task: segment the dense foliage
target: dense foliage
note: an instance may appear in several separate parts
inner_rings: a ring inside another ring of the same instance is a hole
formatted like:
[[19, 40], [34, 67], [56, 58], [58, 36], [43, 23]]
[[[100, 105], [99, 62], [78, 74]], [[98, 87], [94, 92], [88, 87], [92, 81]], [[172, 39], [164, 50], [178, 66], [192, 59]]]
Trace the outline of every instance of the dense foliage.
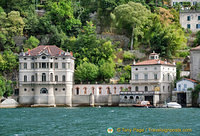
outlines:
[[[120, 34], [129, 37], [131, 42], [129, 44], [131, 50], [136, 49], [147, 54], [153, 50], [160, 54], [164, 58], [170, 59], [177, 55], [178, 50], [183, 50], [186, 46], [187, 40], [184, 32], [179, 23], [179, 13], [180, 5], [175, 5], [173, 9], [166, 5], [170, 0], [71, 0], [6, 0], [1, 0], [0, 3], [0, 64], [1, 84], [3, 85], [1, 89], [1, 94], [5, 94], [5, 86], [8, 85], [7, 82], [13, 79], [11, 74], [18, 69], [18, 62], [16, 54], [22, 50], [26, 51], [36, 47], [40, 44], [56, 45], [65, 50], [69, 50], [73, 52], [76, 59], [75, 81], [83, 82], [94, 81], [104, 81], [109, 82], [110, 78], [115, 77], [119, 75], [120, 83], [124, 83], [130, 80], [130, 65], [122, 65], [123, 61], [131, 61], [137, 57], [130, 51], [122, 51], [121, 57], [116, 58], [119, 45], [109, 39], [99, 39], [96, 30], [100, 33], [107, 32], [113, 34], [111, 35]], [[15, 39], [19, 37], [23, 37], [25, 39], [21, 45], [18, 45]], [[189, 52], [183, 51], [177, 56], [187, 56]], [[195, 45], [200, 44], [198, 40], [199, 34], [197, 34], [197, 40], [195, 41]], [[189, 6], [187, 3], [183, 3], [185, 8]], [[199, 8], [194, 6], [194, 10]]]

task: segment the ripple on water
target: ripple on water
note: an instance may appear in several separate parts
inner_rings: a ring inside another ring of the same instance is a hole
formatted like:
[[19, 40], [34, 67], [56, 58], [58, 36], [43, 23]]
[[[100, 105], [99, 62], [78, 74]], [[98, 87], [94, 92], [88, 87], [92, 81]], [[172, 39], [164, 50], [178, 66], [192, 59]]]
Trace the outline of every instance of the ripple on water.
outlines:
[[111, 126], [114, 130], [114, 135], [128, 135], [130, 134], [115, 131], [118, 128], [153, 128], [157, 129], [161, 128], [165, 129], [169, 128], [173, 129], [180, 128], [191, 128], [193, 132], [187, 133], [163, 133], [149, 132], [147, 131], [143, 133], [134, 133], [138, 136], [173, 136], [177, 135], [186, 136], [188, 135], [193, 136], [197, 136], [200, 134], [199, 127], [200, 127], [199, 108], [184, 108], [180, 109], [154, 108], [143, 108], [121, 107], [103, 107], [99, 108], [85, 107], [82, 108], [78, 107], [74, 107], [70, 108], [27, 108], [5, 109], [0, 109], [0, 135], [5, 136], [11, 136], [42, 135], [46, 136], [57, 135], [84, 135], [88, 136], [99, 135], [107, 135], [107, 128]]

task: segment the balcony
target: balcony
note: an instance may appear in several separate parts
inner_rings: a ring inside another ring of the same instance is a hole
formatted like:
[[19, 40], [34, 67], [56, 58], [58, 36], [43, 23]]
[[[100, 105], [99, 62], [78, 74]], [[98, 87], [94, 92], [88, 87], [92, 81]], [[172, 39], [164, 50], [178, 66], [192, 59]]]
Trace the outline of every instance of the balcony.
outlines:
[[120, 91], [120, 95], [151, 95], [155, 94], [155, 91]]
[[130, 83], [138, 83], [139, 85], [139, 83], [143, 84], [150, 83], [159, 83], [161, 81], [158, 79], [139, 79], [137, 80], [130, 80]]
[[31, 85], [29, 84], [33, 85], [37, 85], [42, 84], [43, 85], [47, 85], [54, 84], [52, 85], [59, 84], [67, 84], [66, 80], [65, 82], [63, 81], [56, 81], [58, 82], [54, 81], [54, 82], [49, 81], [43, 82], [41, 81], [29, 82], [20, 81], [19, 83], [25, 85]]

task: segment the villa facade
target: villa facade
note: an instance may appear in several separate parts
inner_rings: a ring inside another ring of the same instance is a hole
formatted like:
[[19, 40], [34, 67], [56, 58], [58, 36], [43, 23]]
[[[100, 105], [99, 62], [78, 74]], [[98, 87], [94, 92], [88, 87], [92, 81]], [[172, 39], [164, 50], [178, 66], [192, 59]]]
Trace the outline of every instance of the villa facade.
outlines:
[[74, 84], [74, 62], [75, 58], [71, 52], [66, 52], [55, 46], [43, 45], [39, 46], [26, 52], [20, 53], [19, 58], [20, 67], [19, 68], [19, 103], [23, 105], [42, 106], [42, 105], [49, 106], [57, 106], [61, 105], [72, 106], [107, 105], [113, 106], [117, 106], [121, 103], [130, 103], [134, 104], [143, 100], [149, 100], [152, 104], [156, 106], [164, 102], [169, 98], [172, 88], [172, 83], [176, 76], [176, 66], [166, 61], [159, 60], [159, 54], [155, 53], [150, 54], [149, 60], [144, 61], [132, 64], [131, 72], [131, 80], [129, 84], [84, 84]]
[[148, 100], [153, 102], [154, 105], [163, 103], [169, 100], [170, 100], [170, 96], [173, 87], [172, 84], [176, 77], [176, 67], [175, 63], [170, 63], [166, 61], [163, 61], [159, 59], [159, 54], [158, 54], [154, 52], [150, 54], [149, 59], [141, 62], [135, 63], [132, 65], [131, 72], [131, 79], [130, 83], [132, 86], [132, 91], [136, 94], [141, 94], [141, 98], [144, 100]]
[[53, 106], [57, 104], [65, 104], [71, 106], [72, 102], [72, 90], [73, 86], [74, 64], [74, 58], [72, 55], [72, 53], [66, 52], [55, 46], [44, 46], [42, 45], [29, 51], [20, 53], [19, 58], [19, 65], [20, 63], [19, 72], [19, 100], [20, 104], [29, 105], [38, 105], [45, 104]]

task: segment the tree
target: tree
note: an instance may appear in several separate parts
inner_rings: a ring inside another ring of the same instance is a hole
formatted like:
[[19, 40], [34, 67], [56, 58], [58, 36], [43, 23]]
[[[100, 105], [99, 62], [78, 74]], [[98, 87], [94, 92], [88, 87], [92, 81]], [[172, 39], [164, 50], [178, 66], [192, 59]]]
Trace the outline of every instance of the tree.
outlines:
[[98, 70], [99, 72], [98, 66], [95, 65], [91, 63], [85, 62], [82, 64], [81, 64], [76, 68], [75, 72], [75, 76], [76, 80], [81, 81], [88, 81], [86, 82], [91, 81], [95, 81], [93, 80], [97, 79], [98, 75]]
[[11, 95], [12, 93], [13, 88], [12, 87], [12, 81], [8, 80], [7, 80], [2, 76], [0, 74], [0, 97], [3, 96], [5, 96], [6, 97]]
[[24, 22], [22, 17], [21, 17], [19, 12], [15, 11], [11, 11], [10, 13], [6, 14], [5, 12], [1, 12], [0, 15], [0, 38], [2, 41], [0, 43], [0, 48], [1, 50], [8, 49], [14, 49], [15, 44], [14, 43], [13, 37], [16, 36], [24, 35], [23, 34]]
[[115, 22], [116, 20], [116, 25], [122, 27], [130, 28], [132, 30], [131, 39], [131, 50], [133, 50], [133, 43], [135, 39], [135, 43], [136, 43], [139, 36], [143, 36], [143, 32], [142, 30], [145, 26], [146, 25], [150, 23], [149, 17], [151, 16], [151, 12], [145, 7], [141, 4], [140, 3], [128, 2], [128, 4], [124, 4], [119, 6], [115, 8], [113, 13], [112, 15]]
[[115, 63], [113, 62], [105, 61], [101, 61], [101, 63], [99, 64], [101, 64], [99, 68], [100, 80], [101, 78], [104, 82], [106, 79], [109, 79], [113, 77], [115, 73]]
[[35, 48], [39, 45], [40, 41], [36, 38], [33, 36], [31, 36], [27, 41], [26, 39], [24, 46], [23, 44], [24, 51], [27, 51], [29, 49]]
[[58, 28], [64, 30], [62, 31], [68, 35], [72, 35], [72, 33], [76, 33], [77, 30], [76, 29], [81, 26], [81, 24], [80, 20], [76, 19], [75, 18], [73, 14], [73, 8], [71, 6], [71, 1], [67, 0], [59, 0], [56, 2], [49, 2], [47, 8], [48, 11], [47, 16], [48, 14], [51, 18], [52, 24], [57, 26]]

